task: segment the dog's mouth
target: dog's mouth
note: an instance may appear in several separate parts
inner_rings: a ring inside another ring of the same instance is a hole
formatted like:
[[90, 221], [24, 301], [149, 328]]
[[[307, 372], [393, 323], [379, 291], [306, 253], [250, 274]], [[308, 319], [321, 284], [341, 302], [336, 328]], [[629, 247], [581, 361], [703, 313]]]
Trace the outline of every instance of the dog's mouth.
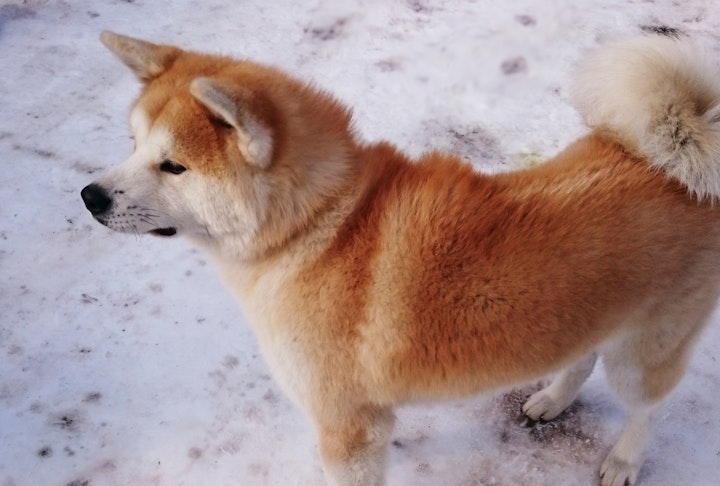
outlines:
[[177, 232], [176, 228], [172, 227], [168, 227], [166, 228], [157, 228], [150, 231], [150, 233], [154, 234], [155, 235], [166, 237], [174, 236]]

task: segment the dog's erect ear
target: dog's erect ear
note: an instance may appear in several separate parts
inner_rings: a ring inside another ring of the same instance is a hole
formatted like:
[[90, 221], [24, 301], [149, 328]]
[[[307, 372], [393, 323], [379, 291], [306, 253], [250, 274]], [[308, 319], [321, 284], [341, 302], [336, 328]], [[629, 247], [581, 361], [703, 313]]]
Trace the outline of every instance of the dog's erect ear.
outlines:
[[273, 140], [271, 132], [251, 110], [251, 94], [241, 88], [223, 86], [221, 82], [216, 81], [206, 78], [195, 78], [190, 85], [191, 94], [215, 116], [235, 129], [238, 134], [239, 148], [244, 158], [251, 164], [263, 169], [269, 167], [273, 154]]
[[172, 46], [158, 45], [145, 41], [113, 33], [105, 30], [100, 37], [103, 44], [116, 55], [132, 70], [141, 81], [147, 82], [164, 72], [181, 53], [180, 49]]

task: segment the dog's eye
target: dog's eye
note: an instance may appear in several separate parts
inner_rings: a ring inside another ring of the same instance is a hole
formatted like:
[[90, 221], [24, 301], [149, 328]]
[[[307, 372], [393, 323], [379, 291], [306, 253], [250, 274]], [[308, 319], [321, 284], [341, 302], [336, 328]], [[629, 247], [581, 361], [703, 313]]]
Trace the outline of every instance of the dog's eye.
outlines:
[[175, 174], [180, 174], [187, 170], [185, 167], [173, 161], [167, 159], [161, 162], [159, 167], [161, 171], [170, 173]]

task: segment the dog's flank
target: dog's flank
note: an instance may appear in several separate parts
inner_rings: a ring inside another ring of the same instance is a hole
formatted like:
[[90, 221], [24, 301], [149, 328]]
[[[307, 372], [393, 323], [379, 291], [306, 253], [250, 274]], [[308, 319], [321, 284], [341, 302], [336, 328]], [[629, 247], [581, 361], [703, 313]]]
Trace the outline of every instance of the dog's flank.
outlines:
[[[604, 360], [610, 384], [630, 413], [625, 430], [600, 469], [602, 486], [617, 486], [636, 482], [656, 409], [681, 378], [694, 340], [714, 307], [719, 291], [720, 211], [711, 204], [720, 193], [715, 107], [718, 84], [705, 67], [685, 71], [679, 52], [691, 52], [682, 39], [645, 38], [602, 52], [582, 71], [576, 95], [593, 131], [545, 164], [514, 173], [480, 175], [456, 156], [430, 152], [414, 162], [387, 143], [365, 145], [353, 133], [349, 110], [328, 95], [273, 68], [105, 33], [102, 40], [141, 80], [144, 88], [130, 116], [137, 146], [127, 161], [83, 190], [83, 199], [97, 220], [115, 230], [187, 236], [211, 252], [221, 276], [240, 301], [264, 355], [282, 387], [315, 421], [327, 482], [336, 485], [382, 485], [385, 458], [394, 420], [393, 407], [408, 400], [461, 396], [525, 382], [561, 369], [551, 385], [531, 396], [522, 410], [531, 420], [552, 419], [572, 402], [600, 355]], [[626, 92], [644, 96], [627, 101]]]

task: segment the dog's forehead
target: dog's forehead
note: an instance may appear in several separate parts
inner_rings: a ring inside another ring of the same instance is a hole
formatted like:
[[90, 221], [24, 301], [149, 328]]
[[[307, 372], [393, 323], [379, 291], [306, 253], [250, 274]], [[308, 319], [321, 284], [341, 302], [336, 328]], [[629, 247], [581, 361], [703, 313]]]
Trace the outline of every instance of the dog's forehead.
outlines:
[[[208, 114], [191, 95], [188, 90], [180, 90], [162, 95], [150, 92], [142, 95], [132, 110], [130, 116], [130, 126], [134, 133], [136, 144], [138, 148], [144, 144], [151, 144], [161, 149], [163, 157], [172, 158], [177, 162], [194, 170], [209, 173], [225, 173], [228, 168], [227, 164], [226, 141], [227, 136], [212, 123]], [[162, 147], [157, 146], [158, 140], [162, 140]]]

